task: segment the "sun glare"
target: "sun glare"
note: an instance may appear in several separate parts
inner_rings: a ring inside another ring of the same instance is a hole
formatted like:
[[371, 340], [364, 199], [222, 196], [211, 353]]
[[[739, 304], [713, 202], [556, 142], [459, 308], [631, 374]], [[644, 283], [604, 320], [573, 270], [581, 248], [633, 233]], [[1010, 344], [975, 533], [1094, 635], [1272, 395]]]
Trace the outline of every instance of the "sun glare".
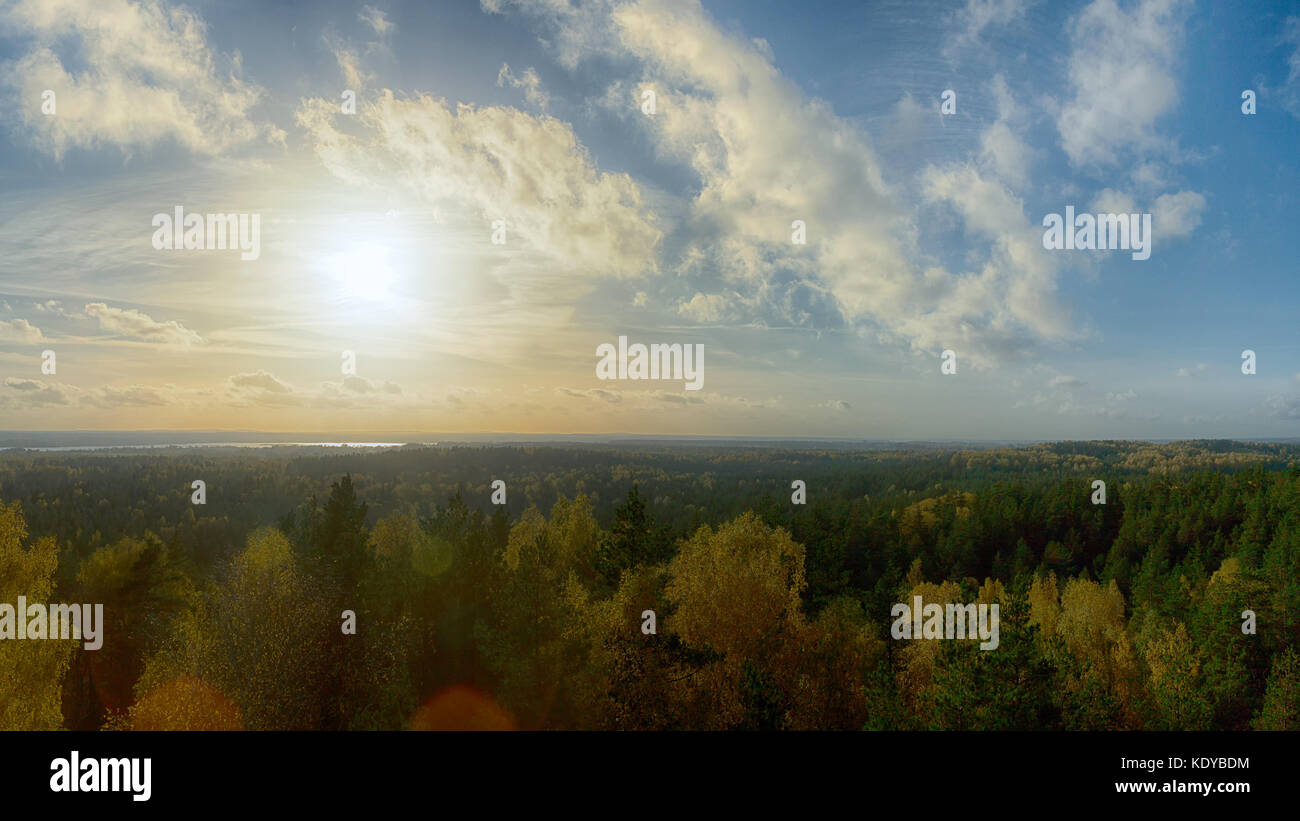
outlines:
[[388, 300], [398, 277], [390, 249], [386, 245], [364, 241], [325, 258], [325, 271], [334, 280], [339, 298], [351, 302], [380, 302]]

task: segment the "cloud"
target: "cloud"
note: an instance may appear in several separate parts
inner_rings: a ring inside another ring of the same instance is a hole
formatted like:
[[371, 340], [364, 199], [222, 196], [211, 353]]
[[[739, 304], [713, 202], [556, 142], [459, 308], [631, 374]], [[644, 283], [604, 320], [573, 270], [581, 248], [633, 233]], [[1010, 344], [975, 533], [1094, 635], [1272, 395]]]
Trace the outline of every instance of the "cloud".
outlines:
[[366, 72], [362, 66], [360, 58], [356, 51], [344, 46], [341, 42], [331, 38], [327, 38], [327, 42], [330, 46], [348, 89], [355, 91], [365, 87], [374, 76]]
[[64, 406], [72, 404], [78, 393], [74, 387], [48, 381], [7, 377], [3, 383], [4, 391], [0, 396], [8, 406], [18, 408], [31, 408], [57, 405]]
[[1205, 196], [1193, 191], [1182, 191], [1174, 194], [1163, 194], [1157, 198], [1152, 208], [1153, 231], [1163, 239], [1187, 237], [1201, 224], [1201, 215], [1206, 203]]
[[1300, 419], [1300, 396], [1285, 397], [1281, 395], [1274, 395], [1264, 399], [1263, 406], [1268, 415], [1276, 418], [1289, 419]]
[[683, 393], [676, 393], [664, 391], [649, 393], [648, 395], [658, 401], [674, 404], [684, 405], [693, 403], [700, 403], [704, 400], [698, 397], [694, 397]]
[[[1025, 218], [1022, 204], [1007, 187], [1024, 185], [1032, 154], [1020, 135], [1023, 117], [1000, 78], [992, 83], [1000, 118], [983, 136], [977, 165], [932, 169], [922, 183], [922, 199], [955, 207], [971, 234], [985, 243], [989, 255], [977, 272], [957, 276], [930, 261], [917, 246], [922, 231], [909, 191], [887, 185], [872, 139], [857, 123], [839, 117], [827, 102], [808, 97], [776, 68], [770, 47], [716, 25], [697, 0], [545, 0], [529, 3], [495, 0], [483, 6], [494, 13], [515, 7], [547, 26], [544, 40], [569, 67], [588, 60], [605, 70], [618, 67], [598, 104], [646, 133], [659, 161], [694, 175], [687, 201], [671, 209], [682, 217], [664, 248], [665, 262], [687, 289], [678, 302], [680, 313], [698, 321], [747, 319], [756, 324], [844, 328], [931, 351], [958, 346], [977, 368], [1003, 356], [1020, 355], [1035, 342], [1072, 337], [1071, 319], [1056, 297], [1056, 262], [1041, 249], [1041, 227]], [[1021, 13], [1021, 4], [972, 4], [972, 23], [1009, 21]], [[657, 94], [654, 116], [642, 114], [640, 93], [648, 88]], [[791, 243], [792, 221], [805, 221], [807, 244]], [[964, 190], [969, 184], [995, 199], [993, 207]], [[727, 315], [720, 300], [732, 292], [746, 295], [729, 301]], [[984, 215], [995, 211], [995, 229]]]
[[988, 256], [978, 271], [962, 277], [952, 277], [941, 271], [928, 272], [924, 284], [933, 294], [934, 307], [929, 311], [911, 311], [901, 324], [928, 348], [952, 348], [966, 355], [973, 354], [976, 366], [994, 357], [1008, 355], [1035, 339], [1066, 339], [1075, 336], [1069, 312], [1056, 297], [1057, 258], [1043, 249], [1041, 227], [1025, 217], [1022, 200], [995, 179], [990, 179], [970, 165], [955, 165], [944, 168], [928, 167], [922, 178], [923, 194], [929, 201], [949, 205], [961, 218], [968, 236], [989, 244]]
[[385, 188], [405, 184], [431, 203], [460, 205], [486, 221], [505, 220], [507, 247], [529, 247], [546, 255], [568, 273], [594, 277], [639, 275], [655, 269], [654, 249], [661, 235], [654, 216], [644, 207], [641, 190], [628, 174], [600, 172], [570, 125], [550, 117], [532, 115], [513, 108], [460, 105], [453, 111], [446, 102], [426, 95], [402, 99], [385, 89], [377, 100], [361, 107], [346, 132], [335, 128], [339, 107], [333, 100], [305, 100], [296, 114], [299, 123], [307, 132], [322, 163], [343, 181]]
[[[1206, 201], [1202, 194], [1188, 190], [1159, 195], [1149, 206], [1149, 211], [1152, 215], [1152, 233], [1161, 241], [1185, 238], [1191, 235], [1200, 224]], [[1116, 214], [1144, 213], [1133, 197], [1126, 193], [1107, 187], [1096, 194], [1092, 202], [1092, 209], [1095, 213]]]
[[[696, 0], [642, 0], [628, 3], [547, 3], [520, 5], [553, 27], [548, 39], [566, 64], [608, 55], [634, 75], [611, 83], [601, 103], [646, 131], [661, 161], [688, 169], [699, 180], [677, 239], [684, 250], [677, 275], [697, 282], [697, 295], [682, 305], [683, 314], [701, 320], [722, 315], [718, 285], [747, 294], [732, 310], [743, 308], [761, 321], [837, 328], [847, 323], [923, 348], [942, 349], [959, 339], [976, 360], [1020, 349], [1035, 335], [1062, 336], [1069, 322], [1055, 301], [1054, 264], [1041, 256], [1041, 229], [1029, 225], [1016, 201], [1010, 236], [990, 237], [995, 257], [977, 276], [955, 277], [938, 267], [919, 264], [915, 242], [918, 230], [912, 210], [885, 181], [871, 138], [821, 100], [809, 99], [773, 65], [771, 48], [718, 28]], [[983, 151], [989, 167], [1021, 182], [1028, 152], [1010, 124], [1016, 113], [1006, 94], [1004, 128], [990, 132]], [[932, 177], [928, 195], [954, 203], [974, 223], [985, 206], [958, 189], [970, 181], [1009, 204], [1013, 200], [991, 181], [957, 169], [946, 182]], [[646, 117], [640, 110], [641, 89], [656, 91], [656, 114]], [[798, 218], [807, 225], [807, 245], [791, 243], [791, 223]], [[492, 11], [512, 4], [493, 2]]]
[[227, 396], [236, 405], [254, 405], [280, 407], [299, 405], [303, 403], [303, 397], [298, 396], [292, 386], [269, 373], [260, 369], [256, 371], [232, 375], [227, 381]]
[[955, 28], [959, 30], [950, 45], [945, 48], [945, 54], [950, 56], [960, 47], [978, 40], [987, 27], [1005, 25], [1021, 18], [1033, 0], [967, 0], [966, 6], [955, 15]]
[[558, 387], [555, 391], [561, 395], [573, 398], [586, 399], [593, 399], [612, 404], [616, 404], [621, 402], [623, 398], [621, 393], [598, 388], [582, 390], [576, 390], [564, 387]]
[[982, 168], [990, 171], [1014, 190], [1023, 190], [1028, 182], [1030, 168], [1036, 158], [1036, 153], [1025, 141], [1022, 136], [1026, 123], [1025, 111], [1016, 103], [1003, 75], [998, 74], [990, 84], [990, 91], [997, 103], [998, 118], [981, 133], [979, 157]]
[[114, 308], [102, 303], [88, 303], [84, 309], [87, 316], [97, 320], [103, 330], [132, 339], [165, 345], [187, 347], [205, 342], [199, 334], [175, 321], [161, 322], [138, 310]]
[[[220, 58], [208, 45], [203, 20], [183, 6], [171, 6], [156, 0], [20, 0], [6, 4], [5, 26], [31, 43], [25, 54], [2, 65], [0, 81], [16, 98], [9, 106], [37, 149], [61, 159], [69, 149], [112, 145], [128, 152], [172, 139], [196, 154], [212, 155], [260, 139], [282, 143], [284, 134], [274, 127], [255, 123], [248, 114], [263, 94], [260, 88], [241, 79], [241, 57]], [[42, 92], [55, 91], [56, 113], [48, 116], [41, 111]]]
[[326, 397], [340, 396], [377, 395], [402, 395], [402, 388], [397, 384], [390, 381], [379, 383], [354, 375], [347, 375], [339, 382], [330, 382], [322, 383], [322, 395]]
[[393, 29], [393, 24], [388, 19], [384, 11], [372, 6], [365, 5], [358, 14], [358, 19], [369, 26], [374, 32], [382, 37], [387, 35]]
[[[1137, 212], [1137, 207], [1133, 198], [1127, 194], [1110, 188], [1106, 188], [1097, 193], [1092, 202], [1092, 209], [1095, 213], [1112, 214], [1129, 214]], [[1153, 230], [1159, 227], [1153, 225]]]
[[258, 371], [233, 375], [228, 380], [231, 387], [238, 389], [251, 389], [283, 394], [292, 392], [292, 388], [269, 373], [259, 369]]
[[[337, 382], [322, 382], [317, 390], [303, 390], [268, 372], [260, 370], [237, 374], [227, 378], [226, 399], [238, 405], [255, 405], [271, 407], [305, 406], [338, 410], [345, 409], [408, 408], [417, 407], [414, 398], [408, 398], [400, 385], [390, 381], [377, 382], [350, 374]], [[461, 401], [450, 395], [447, 403], [459, 406]], [[472, 395], [474, 391], [461, 390], [459, 394]]]
[[25, 319], [18, 318], [11, 321], [0, 320], [0, 342], [14, 342], [26, 345], [38, 344], [47, 340], [40, 329], [32, 325]]
[[1083, 386], [1087, 384], [1082, 380], [1072, 376], [1062, 374], [1058, 374], [1049, 381], [1049, 387], [1055, 388], [1062, 387], [1071, 388]]
[[342, 380], [341, 387], [343, 391], [355, 393], [372, 393], [376, 391], [376, 386], [368, 380], [354, 375], [349, 375]]
[[176, 402], [175, 387], [171, 385], [160, 387], [141, 385], [129, 385], [120, 387], [110, 386], [101, 386], [86, 393], [81, 400], [82, 404], [103, 408], [131, 406], [141, 407], [148, 406], [166, 406]]
[[843, 400], [828, 400], [816, 406], [838, 411], [848, 411], [852, 409], [851, 404]]
[[[821, 101], [810, 100], [772, 65], [770, 50], [719, 29], [696, 2], [647, 0], [618, 6], [611, 14], [611, 39], [605, 47], [639, 62], [642, 76], [634, 86], [657, 89], [657, 113], [649, 118], [629, 104], [636, 99], [631, 85], [612, 98], [632, 120], [647, 129], [662, 159], [688, 167], [699, 179], [699, 192], [690, 204], [689, 240], [703, 251], [689, 260], [688, 271], [721, 271], [724, 277], [771, 286], [771, 296], [782, 296], [781, 277], [823, 281], [847, 316], [873, 315], [874, 306], [906, 291], [909, 268], [900, 239], [910, 228], [882, 177], [879, 161], [864, 134]], [[807, 246], [794, 246], [790, 241], [791, 222], [803, 219], [810, 230]]]
[[1177, 370], [1176, 375], [1181, 378], [1189, 378], [1198, 376], [1208, 371], [1209, 367], [1207, 363], [1197, 363], [1194, 368], [1190, 368], [1184, 367]]
[[544, 110], [549, 106], [550, 97], [541, 86], [541, 81], [535, 70], [530, 67], [526, 69], [521, 76], [515, 76], [511, 71], [507, 63], [503, 63], [497, 78], [497, 85], [502, 88], [507, 84], [514, 88], [520, 88], [524, 90], [525, 99], [530, 103]]
[[681, 303], [677, 307], [677, 313], [698, 323], [716, 323], [730, 316], [730, 301], [727, 297], [716, 294], [710, 294], [696, 293], [690, 301]]
[[1094, 0], [1070, 22], [1072, 50], [1068, 60], [1071, 95], [1058, 110], [1057, 125], [1064, 150], [1073, 165], [1095, 165], [1103, 168], [1118, 163], [1126, 152], [1140, 152], [1167, 147], [1166, 140], [1156, 133], [1156, 121], [1172, 109], [1178, 97], [1174, 63], [1182, 33], [1186, 0], [1140, 0], [1128, 13], [1114, 0]]
[[87, 408], [107, 409], [121, 407], [160, 407], [178, 404], [203, 392], [182, 390], [171, 384], [156, 386], [134, 384], [122, 386], [105, 385], [85, 390], [72, 385], [43, 380], [11, 378], [5, 380], [0, 395], [0, 407], [23, 409], [53, 406], [73, 406]]
[[1300, 118], [1300, 15], [1288, 17], [1284, 22], [1281, 43], [1293, 47], [1287, 59], [1288, 75], [1280, 87], [1274, 87], [1266, 83], [1261, 83], [1261, 95], [1276, 96], [1280, 101], [1282, 108], [1296, 118]]
[[1017, 188], [1023, 188], [1028, 178], [1028, 168], [1031, 157], [1030, 149], [1012, 130], [1008, 124], [1000, 120], [990, 126], [981, 136], [981, 157], [1001, 178]]

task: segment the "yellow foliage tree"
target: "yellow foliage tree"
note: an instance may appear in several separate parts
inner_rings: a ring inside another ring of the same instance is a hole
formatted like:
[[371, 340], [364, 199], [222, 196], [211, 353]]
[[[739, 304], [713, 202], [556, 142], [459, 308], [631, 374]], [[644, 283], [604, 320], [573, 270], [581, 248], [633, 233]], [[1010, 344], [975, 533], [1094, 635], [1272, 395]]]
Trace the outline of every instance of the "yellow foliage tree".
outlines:
[[1121, 726], [1136, 727], [1139, 723], [1140, 672], [1132, 643], [1126, 629], [1124, 597], [1113, 579], [1105, 588], [1091, 580], [1075, 578], [1067, 582], [1061, 594], [1060, 611], [1055, 633], [1076, 662], [1077, 675], [1067, 675], [1068, 685], [1078, 692], [1095, 686], [1111, 696], [1119, 712]]
[[[326, 639], [339, 629], [338, 613], [326, 613], [320, 599], [295, 564], [289, 543], [280, 531], [265, 527], [249, 535], [245, 550], [232, 562], [226, 579], [209, 590], [205, 600], [173, 621], [172, 632], [162, 649], [149, 660], [136, 688], [145, 698], [170, 681], [189, 676], [204, 682], [235, 704], [248, 729], [310, 729], [318, 726], [325, 706], [322, 701], [330, 658]], [[163, 689], [147, 706], [154, 713], [168, 714], [159, 701], [170, 693], [178, 699], [189, 699], [189, 691]]]
[[746, 513], [714, 530], [706, 525], [684, 542], [668, 567], [670, 579], [664, 592], [674, 611], [667, 627], [690, 649], [714, 657], [681, 683], [681, 699], [692, 704], [694, 726], [725, 727], [780, 724], [790, 697], [790, 683], [794, 678], [792, 646], [805, 626], [799, 597], [806, 585], [804, 568], [805, 550], [782, 529], [769, 528], [754, 513]]
[[1173, 630], [1166, 629], [1144, 646], [1144, 657], [1150, 669], [1150, 687], [1163, 729], [1178, 730], [1207, 730], [1214, 715], [1204, 690], [1200, 658], [1183, 624], [1179, 621]]
[[[0, 641], [0, 730], [51, 730], [62, 728], [61, 684], [71, 662], [72, 642], [59, 640]], [[9, 505], [0, 504], [0, 601], [16, 607], [18, 596], [25, 596], [28, 603], [49, 604], [53, 586], [52, 581], [58, 564], [58, 551], [53, 539], [47, 537], [32, 545], [23, 544], [27, 536], [26, 522], [16, 501]]]

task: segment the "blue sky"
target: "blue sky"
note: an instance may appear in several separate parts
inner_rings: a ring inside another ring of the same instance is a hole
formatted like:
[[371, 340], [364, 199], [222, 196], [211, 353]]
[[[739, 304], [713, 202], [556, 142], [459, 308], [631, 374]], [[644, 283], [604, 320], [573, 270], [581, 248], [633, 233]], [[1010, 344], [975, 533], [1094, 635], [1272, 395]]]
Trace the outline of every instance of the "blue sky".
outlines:
[[[1300, 432], [1300, 296], [1294, 250], [1300, 158], [1300, 3], [1233, 5], [1176, 1], [827, 3], [562, 0], [413, 3], [168, 3], [155, 0], [0, 2], [0, 410], [0, 428], [257, 428], [269, 430], [721, 434], [948, 439], [1284, 437]], [[1152, 255], [1044, 249], [1042, 219], [1069, 206], [1091, 213], [1153, 214]], [[243, 262], [236, 251], [155, 249], [151, 219], [180, 205], [188, 212], [259, 214], [260, 256]], [[598, 380], [594, 351], [624, 335], [634, 342], [704, 346], [703, 389], [686, 392], [682, 380]], [[1241, 373], [1244, 349], [1256, 352], [1257, 373]], [[793, 220], [804, 221], [807, 244], [791, 242]], [[956, 374], [941, 373], [943, 351], [956, 354]], [[355, 91], [356, 113], [341, 110], [342, 90]], [[1255, 114], [1242, 113], [1245, 89], [1255, 93]], [[940, 110], [944, 91], [955, 92], [955, 112]], [[491, 242], [495, 220], [506, 225], [503, 245]]]

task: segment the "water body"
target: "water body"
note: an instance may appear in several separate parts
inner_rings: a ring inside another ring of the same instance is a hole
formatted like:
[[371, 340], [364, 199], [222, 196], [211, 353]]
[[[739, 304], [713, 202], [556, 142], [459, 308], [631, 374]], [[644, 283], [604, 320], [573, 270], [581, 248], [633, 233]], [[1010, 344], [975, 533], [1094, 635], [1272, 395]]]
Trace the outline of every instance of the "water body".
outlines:
[[175, 448], [260, 448], [283, 447], [327, 447], [350, 448], [385, 448], [402, 447], [409, 443], [399, 442], [208, 442], [206, 443], [171, 443], [125, 444], [25, 447], [18, 446], [0, 447], [0, 451], [11, 450], [21, 450], [47, 452], [65, 452], [115, 450], [119, 449], [140, 450]]

